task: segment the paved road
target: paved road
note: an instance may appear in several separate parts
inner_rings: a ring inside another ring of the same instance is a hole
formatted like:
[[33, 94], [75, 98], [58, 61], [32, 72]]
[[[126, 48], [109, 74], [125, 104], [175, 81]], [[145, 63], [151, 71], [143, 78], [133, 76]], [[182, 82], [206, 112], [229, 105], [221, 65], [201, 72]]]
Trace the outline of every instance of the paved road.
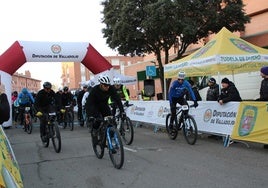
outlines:
[[90, 136], [86, 128], [75, 126], [74, 131], [61, 129], [62, 140], [63, 144], [61, 153], [55, 153], [53, 147], [45, 148], [41, 144], [38, 127], [34, 127], [33, 133], [29, 135], [20, 128], [14, 128], [4, 130], [8, 136], [20, 166], [24, 181], [24, 187], [29, 188], [100, 188], [104, 187], [115, 188], [161, 188], [166, 187], [221, 188], [251, 188], [268, 187], [268, 150], [263, 149], [261, 144], [256, 144], [250, 143], [250, 149], [240, 143], [233, 144], [228, 148], [224, 148], [221, 141], [208, 139], [203, 134], [199, 139], [195, 146], [189, 146], [181, 136], [174, 141], [169, 139], [166, 134], [161, 131], [154, 133], [152, 128], [144, 127], [135, 128], [135, 136], [133, 144], [125, 147], [125, 163], [121, 170], [114, 169], [107, 152], [101, 160], [96, 158], [92, 149]]

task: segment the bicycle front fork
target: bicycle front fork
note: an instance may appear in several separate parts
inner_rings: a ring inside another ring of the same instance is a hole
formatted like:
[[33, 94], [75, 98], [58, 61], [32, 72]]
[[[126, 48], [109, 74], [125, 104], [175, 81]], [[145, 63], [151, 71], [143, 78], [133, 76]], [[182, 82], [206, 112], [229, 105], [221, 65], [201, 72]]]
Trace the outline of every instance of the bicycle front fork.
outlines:
[[116, 144], [120, 143], [119, 142], [117, 137], [118, 135], [114, 132], [113, 131], [113, 135], [111, 135], [112, 129], [112, 127], [108, 127], [106, 131], [108, 132], [106, 132], [108, 143], [108, 145], [109, 149], [113, 149], [112, 140], [112, 136], [114, 140], [115, 140]]

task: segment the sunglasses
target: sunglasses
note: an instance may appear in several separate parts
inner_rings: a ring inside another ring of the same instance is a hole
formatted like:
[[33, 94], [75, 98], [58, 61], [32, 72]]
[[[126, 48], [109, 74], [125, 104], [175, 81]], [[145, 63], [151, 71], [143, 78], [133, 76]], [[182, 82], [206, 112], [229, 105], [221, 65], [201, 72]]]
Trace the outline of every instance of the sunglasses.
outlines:
[[101, 84], [105, 87], [109, 87], [111, 85], [107, 84]]
[[183, 81], [183, 79], [178, 79], [178, 81]]

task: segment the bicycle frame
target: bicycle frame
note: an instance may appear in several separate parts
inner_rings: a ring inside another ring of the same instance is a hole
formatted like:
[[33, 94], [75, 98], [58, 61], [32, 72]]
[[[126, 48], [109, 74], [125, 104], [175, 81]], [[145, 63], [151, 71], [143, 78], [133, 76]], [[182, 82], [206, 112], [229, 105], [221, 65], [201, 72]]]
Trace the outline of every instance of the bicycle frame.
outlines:
[[45, 126], [45, 129], [47, 138], [45, 142], [43, 142], [44, 146], [47, 147], [49, 146], [49, 141], [51, 138], [53, 145], [54, 149], [58, 154], [61, 150], [61, 138], [58, 126], [55, 124], [56, 118], [56, 112], [52, 112], [47, 114], [46, 115], [45, 119], [46, 117], [47, 122]]
[[188, 144], [193, 145], [194, 145], [197, 139], [198, 130], [197, 129], [197, 125], [195, 120], [193, 116], [189, 114], [189, 107], [193, 107], [193, 105], [189, 106], [190, 105], [181, 105], [183, 106], [176, 107], [176, 118], [174, 119], [175, 123], [175, 129], [171, 126], [173, 123], [174, 122], [170, 122], [171, 118], [171, 113], [168, 114], [166, 118], [166, 129], [170, 139], [175, 140], [178, 134], [178, 131], [182, 129], [184, 137]]
[[175, 121], [177, 121], [176, 123], [179, 129], [180, 128], [182, 124], [182, 120], [183, 121], [185, 120], [185, 116], [189, 115], [188, 114], [189, 109], [189, 105], [184, 105], [180, 106], [177, 106], [176, 109], [176, 116]]

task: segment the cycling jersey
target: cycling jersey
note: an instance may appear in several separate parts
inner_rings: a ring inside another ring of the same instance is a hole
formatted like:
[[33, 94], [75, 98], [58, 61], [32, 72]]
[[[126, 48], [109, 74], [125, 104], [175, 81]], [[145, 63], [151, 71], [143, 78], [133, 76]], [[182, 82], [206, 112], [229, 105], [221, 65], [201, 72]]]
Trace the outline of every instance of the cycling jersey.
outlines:
[[94, 116], [92, 117], [97, 117], [100, 115], [102, 115], [104, 117], [112, 114], [109, 106], [108, 103], [109, 98], [110, 96], [112, 100], [115, 101], [118, 106], [120, 110], [120, 112], [124, 112], [123, 106], [120, 98], [116, 91], [115, 87], [111, 85], [108, 90], [109, 91], [103, 91], [100, 87], [100, 85], [97, 85], [93, 87], [87, 98], [85, 107], [88, 118], [89, 117]]
[[183, 96], [187, 93], [187, 89], [189, 91], [193, 101], [196, 101], [196, 98], [192, 89], [191, 86], [187, 80], [185, 80], [181, 83], [180, 84], [178, 80], [175, 80], [171, 85], [169, 92], [169, 100], [171, 104], [172, 102], [172, 98], [180, 98], [185, 97]]

